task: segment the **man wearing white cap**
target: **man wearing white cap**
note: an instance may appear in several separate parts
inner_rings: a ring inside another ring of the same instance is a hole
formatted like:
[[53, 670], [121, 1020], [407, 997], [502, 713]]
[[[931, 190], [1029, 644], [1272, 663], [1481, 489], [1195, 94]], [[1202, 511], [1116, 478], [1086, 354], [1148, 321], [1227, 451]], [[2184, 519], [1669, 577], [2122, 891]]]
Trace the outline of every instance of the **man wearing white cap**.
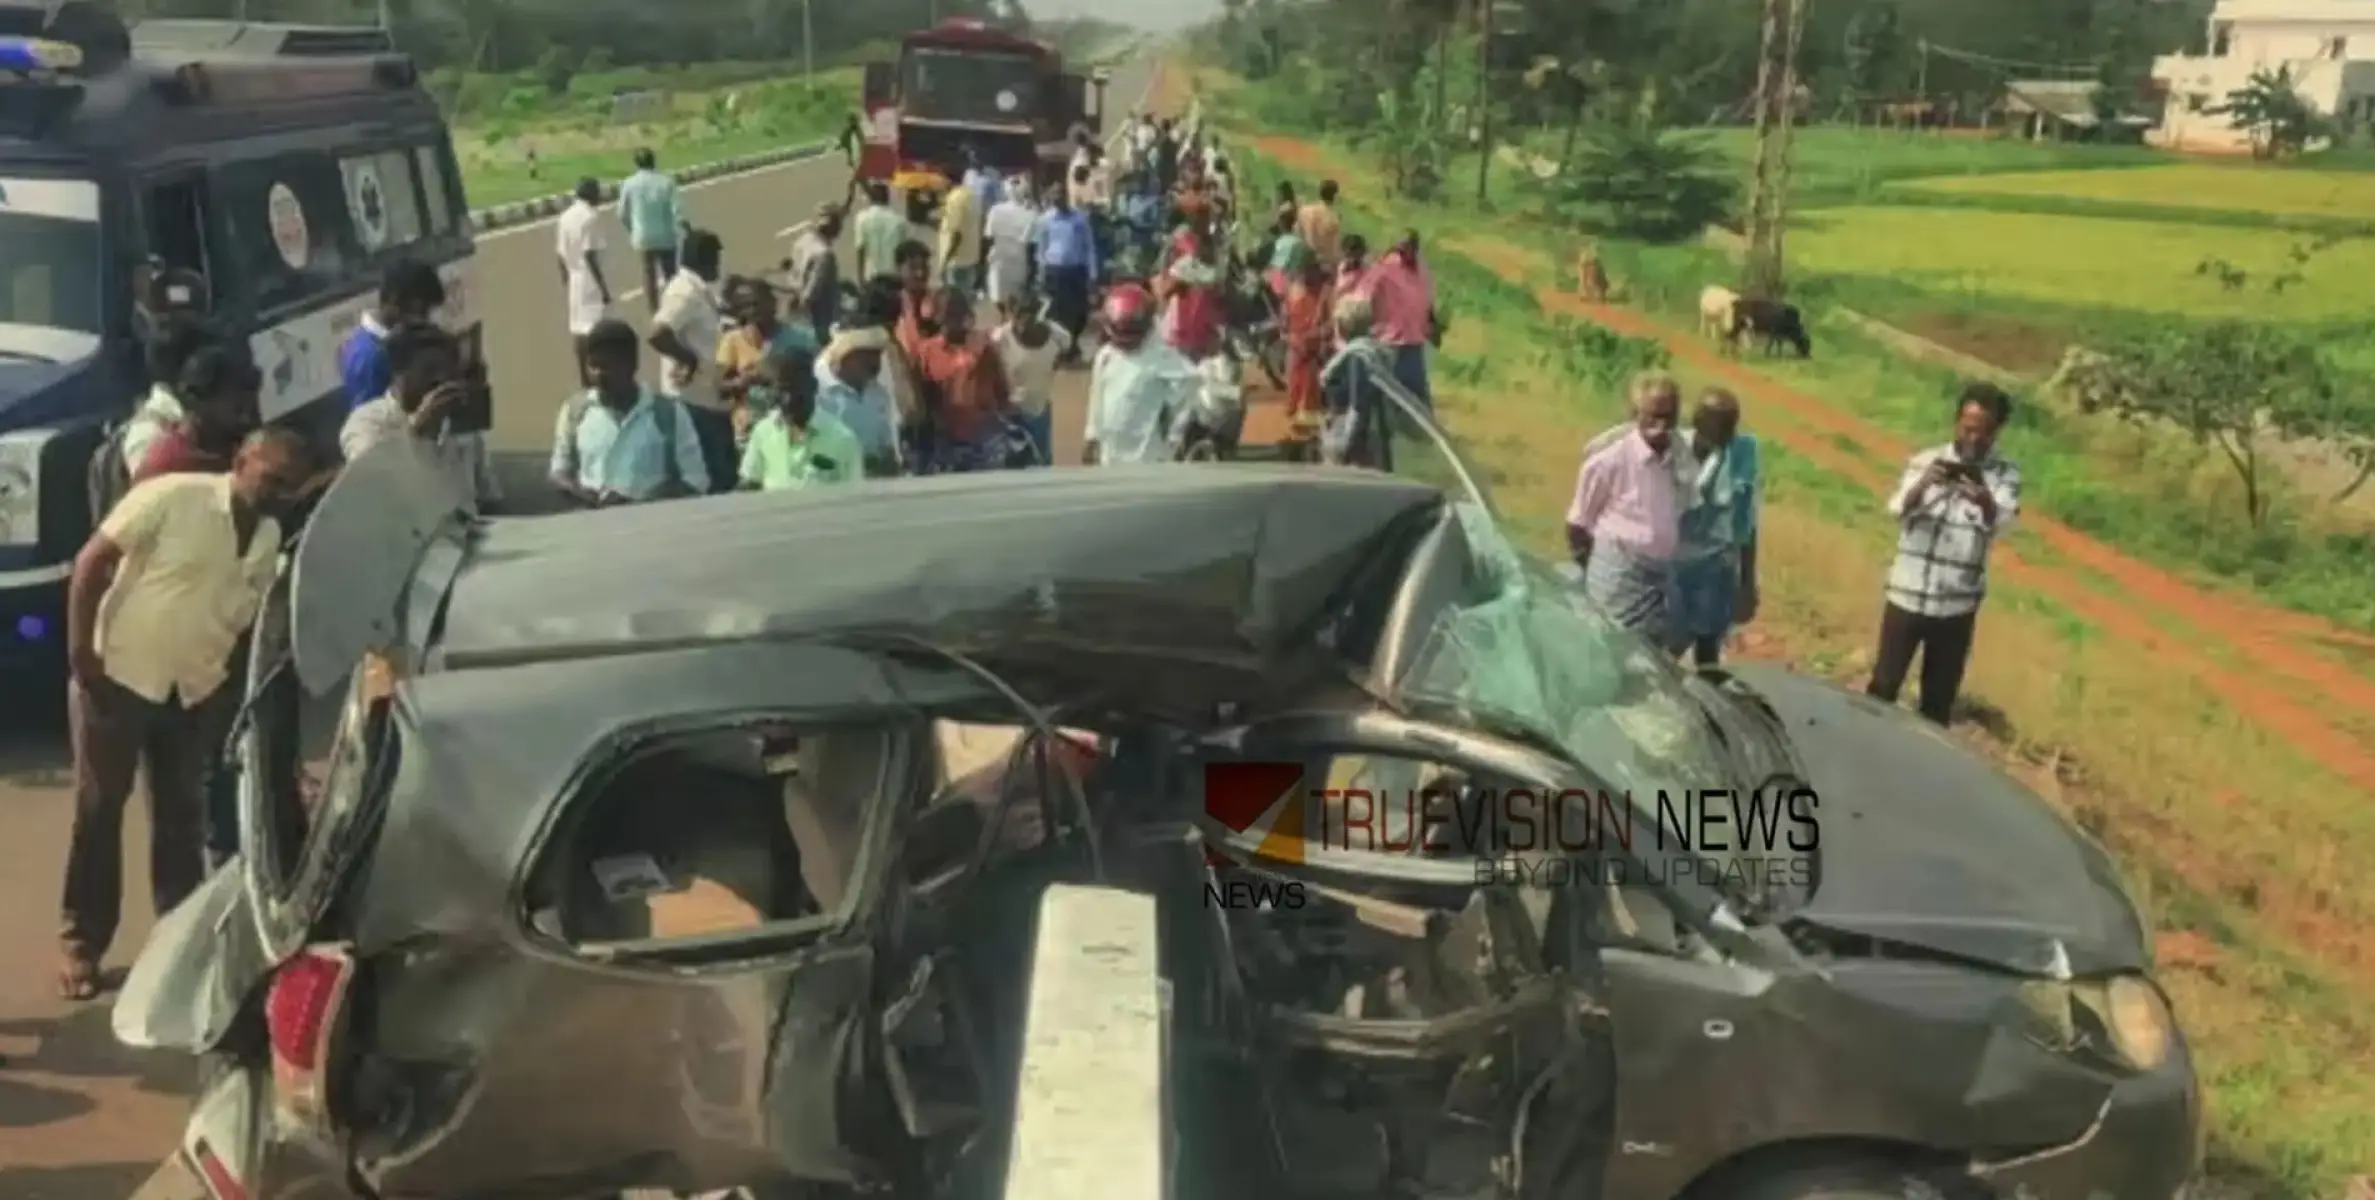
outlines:
[[900, 415], [882, 377], [884, 359], [892, 344], [888, 330], [878, 327], [839, 329], [821, 356], [818, 368], [819, 392], [816, 410], [837, 420], [854, 435], [864, 452], [868, 478], [901, 474]]

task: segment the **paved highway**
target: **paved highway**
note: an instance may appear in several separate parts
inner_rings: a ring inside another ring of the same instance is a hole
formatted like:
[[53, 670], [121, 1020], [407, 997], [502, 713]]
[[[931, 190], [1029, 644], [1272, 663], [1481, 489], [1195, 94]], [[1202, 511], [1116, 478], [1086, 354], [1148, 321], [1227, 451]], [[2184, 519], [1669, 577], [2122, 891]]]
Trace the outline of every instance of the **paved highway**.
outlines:
[[[565, 318], [551, 221], [486, 233], [478, 239], [477, 278], [497, 405], [496, 448], [505, 455], [505, 483], [541, 484], [557, 407], [576, 382]], [[850, 177], [844, 158], [833, 155], [687, 187], [685, 191], [690, 222], [723, 238], [729, 272], [772, 271], [821, 203], [842, 200]], [[605, 214], [605, 276], [620, 293], [612, 314], [644, 324], [651, 304], [641, 289], [642, 274], [615, 214]], [[1059, 397], [1057, 462], [1077, 462], [1084, 379], [1074, 373]], [[1107, 92], [1114, 122], [1151, 93], [1152, 65], [1143, 62], [1117, 70]]]
[[[54, 998], [55, 926], [60, 860], [72, 813], [63, 737], [57, 729], [16, 729], [0, 746], [0, 942], [8, 968], [0, 976], [0, 1145], [0, 1196], [8, 1200], [123, 1200], [141, 1186], [169, 1150], [187, 1114], [188, 1062], [136, 1054], [116, 1045], [109, 1030], [107, 1002], [68, 1006]], [[511, 495], [528, 499], [547, 492], [542, 483], [556, 409], [576, 384], [550, 221], [487, 233], [478, 241], [477, 274], [497, 409], [495, 440]], [[820, 202], [841, 198], [849, 175], [843, 159], [833, 155], [688, 187], [689, 220], [722, 236], [730, 271], [771, 269]], [[109, 963], [120, 970], [136, 954], [148, 928], [144, 824], [136, 808], [127, 822], [126, 921]], [[610, 248], [605, 274], [624, 294], [613, 311], [643, 326], [651, 308], [615, 216], [605, 218]], [[1065, 377], [1057, 398], [1058, 462], [1077, 462], [1085, 379], [1075, 372]], [[1141, 64], [1119, 70], [1108, 93], [1117, 115], [1148, 95], [1152, 69]]]

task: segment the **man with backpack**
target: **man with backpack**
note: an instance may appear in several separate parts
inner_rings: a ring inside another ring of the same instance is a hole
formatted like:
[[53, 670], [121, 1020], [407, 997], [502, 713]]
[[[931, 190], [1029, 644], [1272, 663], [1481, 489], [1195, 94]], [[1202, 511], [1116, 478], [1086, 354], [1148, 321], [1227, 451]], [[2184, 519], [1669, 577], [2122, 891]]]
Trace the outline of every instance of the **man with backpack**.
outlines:
[[563, 406], [556, 424], [550, 467], [550, 480], [562, 494], [584, 506], [600, 507], [703, 494], [712, 489], [701, 446], [682, 403], [674, 397], [656, 394], [639, 384], [640, 342], [633, 327], [617, 319], [604, 319], [586, 334], [586, 361], [593, 385]]

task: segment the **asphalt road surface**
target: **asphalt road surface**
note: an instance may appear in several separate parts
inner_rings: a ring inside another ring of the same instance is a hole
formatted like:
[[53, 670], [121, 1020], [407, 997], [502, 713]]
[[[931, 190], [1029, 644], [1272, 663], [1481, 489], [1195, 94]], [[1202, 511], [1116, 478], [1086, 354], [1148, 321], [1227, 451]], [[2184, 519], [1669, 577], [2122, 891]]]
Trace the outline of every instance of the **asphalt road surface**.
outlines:
[[[186, 1117], [192, 1066], [185, 1058], [137, 1054], [114, 1043], [105, 1000], [72, 1006], [55, 998], [57, 894], [72, 808], [64, 736], [53, 724], [0, 728], [0, 945], [9, 969], [0, 972], [0, 1198], [7, 1200], [121, 1200], [139, 1190], [172, 1147]], [[477, 276], [497, 411], [494, 438], [508, 491], [526, 501], [541, 494], [556, 410], [576, 384], [550, 221], [488, 233], [478, 243]], [[849, 173], [842, 157], [829, 156], [687, 187], [689, 219], [723, 238], [729, 271], [772, 270], [820, 203], [843, 197]], [[120, 971], [136, 955], [149, 927], [145, 825], [136, 800], [126, 822], [125, 922], [107, 965]], [[607, 217], [607, 276], [622, 293], [613, 313], [645, 325], [651, 307], [616, 217]], [[1057, 462], [1078, 462], [1086, 377], [1075, 371], [1063, 377], [1056, 399]], [[1143, 63], [1117, 70], [1108, 94], [1115, 120], [1150, 94], [1151, 65]]]

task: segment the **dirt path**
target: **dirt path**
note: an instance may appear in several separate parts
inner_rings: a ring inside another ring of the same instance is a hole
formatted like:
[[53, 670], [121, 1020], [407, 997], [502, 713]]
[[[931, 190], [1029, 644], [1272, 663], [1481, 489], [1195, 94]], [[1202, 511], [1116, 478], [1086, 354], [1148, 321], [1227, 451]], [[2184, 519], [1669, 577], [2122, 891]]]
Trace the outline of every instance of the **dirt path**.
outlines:
[[[2005, 579], [2043, 595], [2120, 640], [2144, 647], [2174, 670], [2191, 676], [2266, 729], [2357, 786], [2375, 792], [2375, 745], [2361, 730], [2375, 723], [2375, 683], [2315, 647], [2354, 644], [2359, 636], [2312, 616], [2201, 588], [2031, 508], [2021, 520], [2057, 561], [2049, 564], [1999, 550], [1996, 564]], [[1900, 466], [1916, 447], [1895, 433], [1718, 352], [1700, 338], [1636, 310], [1585, 301], [1570, 293], [1544, 289], [1538, 296], [1546, 310], [1594, 322], [1615, 332], [1656, 341], [1692, 373], [1719, 380], [1744, 397], [1757, 422], [1788, 450], [1882, 495], [1893, 489]], [[1514, 283], [1539, 277], [1549, 260], [1531, 249], [1485, 236], [1450, 242], [1450, 247]], [[1288, 136], [1253, 135], [1247, 141], [1259, 153], [1300, 174], [1326, 175], [1347, 169], [1324, 149]], [[2251, 665], [2247, 672], [2220, 662], [2220, 656]]]

